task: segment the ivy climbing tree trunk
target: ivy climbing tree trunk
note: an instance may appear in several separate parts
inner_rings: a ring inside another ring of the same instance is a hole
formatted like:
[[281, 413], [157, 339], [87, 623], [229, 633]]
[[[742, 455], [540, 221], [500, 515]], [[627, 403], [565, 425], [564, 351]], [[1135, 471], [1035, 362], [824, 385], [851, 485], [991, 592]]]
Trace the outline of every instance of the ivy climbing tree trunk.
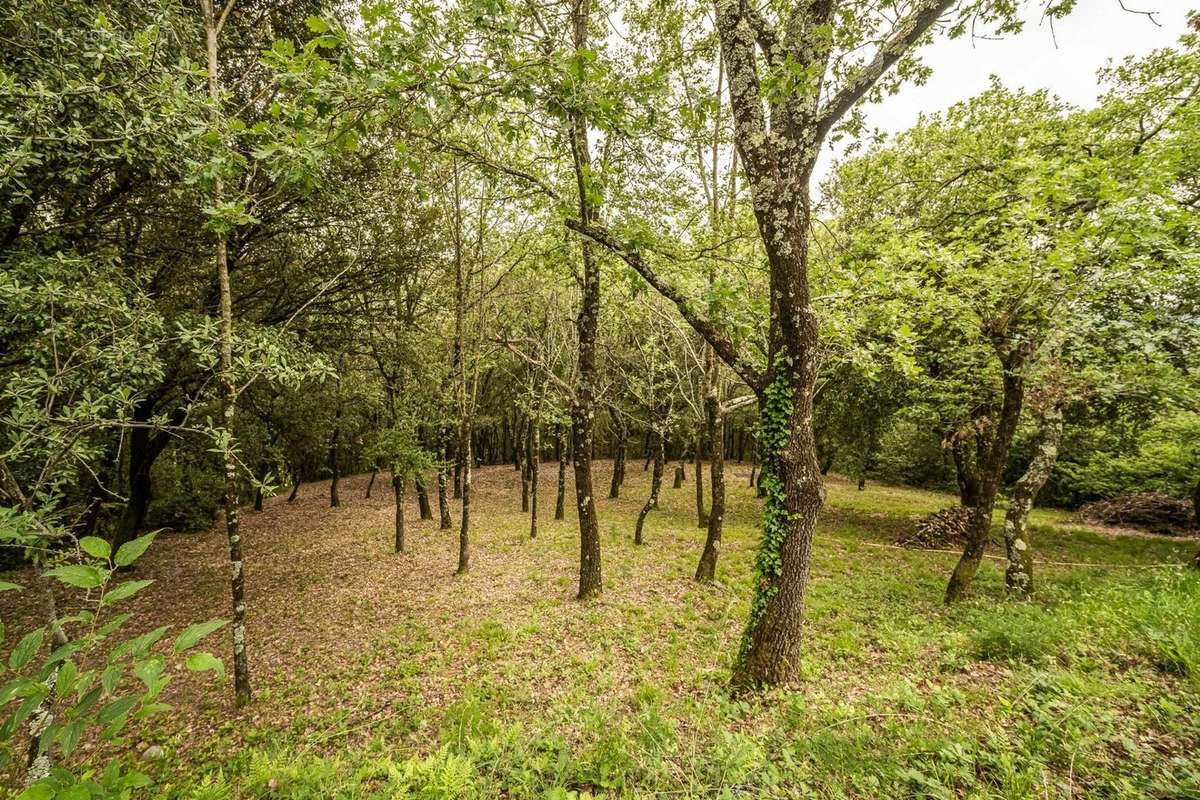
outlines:
[[[214, 258], [219, 286], [220, 338], [219, 379], [221, 399], [221, 419], [219, 431], [223, 456], [224, 486], [224, 511], [229, 555], [232, 610], [231, 631], [233, 649], [235, 702], [240, 708], [251, 700], [249, 668], [246, 647], [246, 607], [244, 587], [244, 566], [239, 524], [238, 491], [234, 420], [236, 411], [237, 391], [234, 379], [232, 349], [233, 341], [232, 294], [229, 271], [227, 235], [219, 230], [215, 237]], [[216, 135], [221, 136], [221, 93], [218, 40], [221, 29], [234, 2], [230, 0], [218, 11], [212, 0], [200, 0], [206, 36], [207, 67], [210, 125]], [[214, 208], [220, 208], [224, 201], [223, 184], [219, 172], [213, 181], [212, 202]]]
[[1034, 592], [1033, 552], [1028, 533], [1028, 519], [1037, 495], [1052, 472], [1057, 459], [1063, 428], [1062, 408], [1057, 404], [1052, 404], [1042, 412], [1035, 453], [1027, 469], [1014, 486], [1004, 524], [1004, 537], [1008, 564], [1005, 577], [1008, 590], [1018, 595], [1029, 596]]
[[[657, 275], [635, 247], [587, 216], [565, 224], [615, 253], [677, 307], [683, 317], [755, 392], [760, 402], [760, 491], [765, 494], [763, 525], [749, 618], [731, 679], [736, 691], [786, 683], [795, 679], [799, 666], [804, 605], [815, 525], [824, 497], [811, 420], [817, 377], [818, 323], [811, 301], [808, 274], [811, 173], [827, 135], [953, 4], [955, 0], [916, 0], [883, 36], [877, 50], [846, 80], [830, 69], [833, 19], [841, 6], [830, 0], [813, 0], [789, 6], [785, 24], [777, 28], [747, 0], [716, 0], [717, 29], [733, 113], [735, 143], [751, 191], [754, 215], [767, 258], [771, 309], [765, 373], [745, 358], [733, 340], [693, 307], [687, 297]], [[805, 76], [791, 91], [764, 92], [760, 79], [759, 58], [774, 84], [782, 74]]]
[[650, 493], [639, 514], [636, 524], [634, 538], [634, 543], [638, 545], [644, 544], [643, 530], [645, 519], [651, 511], [658, 508], [659, 497], [663, 480], [665, 465], [665, 441], [661, 433], [656, 432], [654, 438], [655, 442], [653, 454], [653, 468]]

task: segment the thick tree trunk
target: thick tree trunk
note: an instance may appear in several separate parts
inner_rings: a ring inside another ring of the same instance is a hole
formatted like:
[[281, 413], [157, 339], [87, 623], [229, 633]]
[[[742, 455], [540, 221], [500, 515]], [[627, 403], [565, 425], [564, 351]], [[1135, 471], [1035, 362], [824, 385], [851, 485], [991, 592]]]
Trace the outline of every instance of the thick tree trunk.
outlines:
[[[149, 425], [155, 410], [154, 399], [148, 398], [135, 405], [132, 418], [136, 425], [130, 429], [128, 451], [128, 497], [117, 526], [112, 543], [114, 552], [123, 544], [135, 538], [142, 530], [152, 497], [151, 471], [154, 463], [161, 454], [169, 441], [169, 435], [162, 431], [153, 434]], [[182, 421], [182, 414], [177, 412], [172, 418], [172, 425]]]
[[[233, 648], [235, 703], [238, 707], [246, 705], [251, 699], [251, 693], [246, 640], [246, 606], [244, 592], [244, 567], [239, 525], [236, 444], [234, 423], [237, 393], [233, 371], [233, 335], [232, 298], [226, 236], [218, 233], [215, 245], [215, 261], [219, 287], [220, 327], [220, 351], [221, 427], [223, 436], [224, 486], [224, 510], [229, 556], [232, 611], [231, 632]], [[220, 91], [218, 49], [218, 22], [212, 0], [201, 0], [206, 33], [208, 90], [210, 105], [210, 122], [215, 132], [219, 126]], [[217, 206], [223, 202], [221, 178], [214, 180], [213, 200]]]
[[418, 500], [420, 520], [432, 520], [433, 518], [427, 487], [422, 476], [418, 476], [414, 481]]
[[1004, 524], [1004, 535], [1008, 565], [1006, 572], [1006, 586], [1013, 593], [1028, 597], [1034, 592], [1033, 553], [1028, 533], [1028, 518], [1038, 494], [1053, 470], [1062, 436], [1063, 418], [1061, 407], [1053, 404], [1042, 413], [1039, 436], [1035, 453], [1025, 472], [1014, 486]]
[[969, 588], [982, 560], [990, 533], [994, 505], [1020, 415], [1024, 396], [1024, 382], [1020, 371], [1024, 359], [1014, 352], [1004, 359], [1003, 396], [1001, 411], [994, 428], [985, 438], [980, 459], [978, 500], [970, 517], [964, 551], [952, 574], [946, 590], [945, 601], [951, 603], [961, 598]]
[[565, 496], [567, 461], [567, 451], [564, 431], [562, 425], [556, 425], [556, 455], [558, 463], [557, 486], [554, 520], [565, 520]]
[[634, 543], [638, 545], [644, 544], [643, 530], [645, 520], [650, 511], [658, 508], [659, 496], [662, 484], [665, 465], [665, 440], [659, 433], [656, 437], [656, 446], [653, 459], [653, 468], [650, 494], [639, 514], [636, 524], [634, 536]]
[[392, 482], [395, 501], [394, 526], [394, 549], [396, 553], [405, 553], [405, 507], [406, 481], [402, 476], [393, 475]]

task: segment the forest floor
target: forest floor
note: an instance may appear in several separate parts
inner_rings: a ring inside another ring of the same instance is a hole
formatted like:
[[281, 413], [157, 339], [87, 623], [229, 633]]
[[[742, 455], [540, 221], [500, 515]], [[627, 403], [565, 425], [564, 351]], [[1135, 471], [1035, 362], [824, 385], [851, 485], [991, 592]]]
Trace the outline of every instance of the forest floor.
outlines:
[[[1032, 522], [1040, 564], [1035, 602], [1005, 600], [1000, 562], [985, 562], [971, 600], [949, 608], [940, 601], [955, 554], [897, 549], [890, 544], [922, 514], [953, 504], [950, 495], [873, 484], [864, 491], [833, 477], [816, 540], [800, 685], [745, 699], [730, 699], [726, 683], [747, 611], [760, 505], [747, 485], [749, 465], [732, 465], [725, 539], [715, 586], [691, 580], [705, 535], [697, 526], [693, 477], [674, 490], [668, 469], [660, 509], [649, 516], [644, 546], [631, 543], [634, 519], [648, 492], [649, 474], [631, 462], [621, 499], [599, 499], [605, 592], [596, 602], [575, 601], [579, 541], [569, 483], [566, 520], [553, 521], [556, 464], [542, 464], [539, 533], [533, 541], [519, 503], [520, 481], [512, 466], [479, 468], [474, 485], [470, 572], [456, 577], [458, 506], [450, 532], [420, 519], [410, 490], [407, 554], [393, 554], [391, 486], [381, 477], [366, 500], [367, 475], [342, 479], [340, 508], [328, 507], [328, 482], [304, 484], [297, 502], [271, 497], [263, 512], [243, 514], [253, 704], [233, 710], [231, 685], [180, 671], [163, 698], [177, 709], [136, 732], [130, 750], [159, 744], [168, 757], [140, 765], [155, 776], [157, 796], [189, 798], [279, 798], [879, 797], [1200, 797], [1200, 577], [1182, 568], [1198, 543], [1085, 528], [1060, 512], [1038, 510]], [[135, 575], [157, 580], [129, 608], [149, 626], [229, 616], [225, 536], [216, 529], [203, 534], [164, 534], [139, 564]], [[597, 485], [608, 489], [609, 462], [598, 463]]]

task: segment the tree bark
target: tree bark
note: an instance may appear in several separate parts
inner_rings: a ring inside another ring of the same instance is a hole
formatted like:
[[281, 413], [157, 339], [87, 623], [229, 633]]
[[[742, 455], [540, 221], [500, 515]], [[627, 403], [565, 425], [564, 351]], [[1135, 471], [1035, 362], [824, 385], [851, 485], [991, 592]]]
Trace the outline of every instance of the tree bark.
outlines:
[[[231, 631], [234, 659], [235, 704], [240, 707], [250, 702], [251, 692], [246, 641], [246, 606], [244, 592], [244, 567], [239, 525], [238, 495], [234, 419], [236, 408], [237, 389], [234, 381], [232, 349], [233, 343], [232, 294], [229, 272], [226, 235], [217, 234], [215, 245], [215, 261], [219, 287], [220, 329], [219, 381], [221, 392], [221, 430], [223, 442], [224, 480], [224, 511], [229, 555], [232, 610]], [[226, 5], [219, 18], [213, 0], [200, 0], [205, 25], [207, 50], [207, 76], [210, 122], [214, 131], [218, 132], [221, 96], [218, 51], [219, 26], [231, 7]], [[220, 176], [214, 179], [213, 200], [218, 207], [223, 201], [223, 188]]]
[[427, 487], [422, 476], [417, 476], [414, 482], [418, 501], [420, 520], [432, 520], [433, 518]]
[[373, 468], [369, 480], [365, 493], [365, 499], [370, 499], [371, 497], [373, 486], [378, 474], [378, 468]]
[[966, 443], [960, 438], [956, 438], [951, 447], [960, 499], [960, 505], [964, 508], [973, 508], [979, 504], [980, 488], [977, 463], [973, 463], [971, 455], [966, 451]]
[[557, 486], [555, 513], [555, 520], [565, 520], [565, 495], [567, 460], [567, 451], [564, 431], [562, 425], [556, 425], [556, 454], [558, 463]]
[[446, 463], [446, 448], [444, 444], [440, 449], [440, 462], [437, 472], [438, 498], [440, 517], [440, 529], [445, 530], [451, 529], [453, 525], [448, 498], [448, 479]]
[[518, 468], [520, 472], [522, 488], [521, 495], [521, 511], [527, 513], [530, 509], [530, 486], [532, 478], [530, 464], [531, 466], [530, 453], [532, 446], [532, 423], [530, 422], [523, 426]]
[[292, 503], [297, 499], [301, 483], [299, 476], [293, 479], [293, 486], [287, 502]]
[[472, 477], [472, 469], [470, 459], [470, 439], [467, 435], [464, 447], [468, 457], [463, 468], [462, 479], [462, 501], [459, 538], [459, 556], [456, 574], [465, 573], [469, 568], [469, 550], [470, 496]]
[[340, 426], [337, 418], [340, 414], [335, 417], [335, 424], [328, 456], [330, 469], [332, 474], [330, 490], [330, 507], [340, 507], [339, 488], [340, 475], [339, 470], [339, 448]]
[[394, 531], [395, 535], [394, 548], [396, 553], [405, 553], [405, 507], [406, 482], [402, 475], [393, 475], [392, 482], [395, 500]]
[[620, 489], [624, 479], [628, 434], [628, 428], [618, 415], [617, 422], [618, 427], [617, 438], [613, 461], [613, 469], [609, 494], [610, 499], [619, 498]]
[[[724, 458], [719, 448], [711, 448], [710, 463], [712, 507], [708, 517], [706, 541], [695, 575], [696, 581], [709, 582], [715, 580], [715, 573], [722, 542], [725, 501]], [[716, 358], [709, 348], [705, 348], [708, 362], [706, 372], [710, 377], [706, 382], [705, 406], [708, 428], [708, 439], [713, 442], [723, 440], [725, 421], [720, 401]]]
[[945, 602], [950, 603], [962, 598], [970, 586], [982, 560], [990, 533], [994, 505], [1020, 415], [1024, 397], [1024, 380], [1020, 371], [1023, 364], [1023, 356], [1017, 351], [1012, 351], [1002, 359], [1004, 368], [1002, 402], [999, 418], [991, 432], [984, 434], [979, 472], [979, 496], [970, 518], [964, 551], [951, 576], [946, 589]]
[[698, 528], [706, 529], [708, 525], [708, 513], [705, 508], [704, 495], [703, 452], [703, 436], [698, 432], [696, 439], [694, 459], [695, 483], [695, 494]]
[[650, 511], [658, 508], [659, 496], [662, 484], [665, 465], [665, 443], [663, 435], [655, 433], [656, 445], [653, 457], [653, 468], [651, 486], [649, 497], [640, 512], [636, 524], [634, 538], [634, 543], [638, 545], [644, 544], [643, 530], [645, 520]]
[[672, 489], [678, 489], [682, 488], [685, 478], [685, 468], [682, 460], [676, 464], [674, 474], [673, 485]]
[[1004, 535], [1008, 565], [1006, 571], [1006, 586], [1010, 592], [1027, 597], [1034, 592], [1033, 553], [1028, 533], [1028, 518], [1038, 494], [1053, 470], [1057, 457], [1063, 429], [1063, 417], [1061, 407], [1055, 403], [1043, 411], [1037, 445], [1034, 456], [1024, 473], [1014, 486], [1004, 524]]
[[530, 538], [536, 538], [538, 522], [538, 492], [540, 476], [540, 452], [541, 448], [540, 427], [533, 423], [531, 437], [531, 447], [529, 460], [530, 480]]

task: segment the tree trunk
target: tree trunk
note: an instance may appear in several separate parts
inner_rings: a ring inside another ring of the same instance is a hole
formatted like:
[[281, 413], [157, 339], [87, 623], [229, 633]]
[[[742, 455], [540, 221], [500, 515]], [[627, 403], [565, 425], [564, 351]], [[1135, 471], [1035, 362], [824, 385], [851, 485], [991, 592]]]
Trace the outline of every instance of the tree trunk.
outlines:
[[405, 507], [406, 481], [401, 475], [393, 475], [392, 482], [395, 500], [394, 531], [395, 535], [394, 548], [396, 553], [405, 553]]
[[469, 568], [469, 535], [470, 513], [470, 495], [472, 476], [472, 469], [470, 455], [470, 439], [469, 434], [464, 437], [465, 441], [463, 449], [467, 451], [467, 457], [464, 464], [462, 476], [462, 501], [459, 540], [459, 556], [456, 574], [465, 573]]
[[338, 423], [336, 420], [328, 456], [330, 469], [332, 474], [330, 490], [330, 507], [336, 507], [340, 506], [339, 490], [339, 482], [340, 478], [339, 467], [339, 440], [340, 432]]
[[1033, 553], [1028, 534], [1028, 518], [1038, 494], [1053, 470], [1062, 436], [1063, 418], [1061, 407], [1056, 404], [1046, 409], [1042, 416], [1037, 446], [1034, 456], [1025, 472], [1014, 486], [1004, 524], [1004, 535], [1008, 564], [1005, 577], [1008, 591], [1024, 596], [1029, 596], [1034, 592]]
[[[154, 414], [155, 405], [153, 398], [145, 398], [134, 407], [132, 419], [137, 424], [130, 429], [128, 453], [128, 499], [122, 511], [112, 543], [113, 552], [123, 544], [135, 538], [142, 530], [152, 497], [151, 471], [154, 463], [164, 450], [169, 441], [169, 435], [163, 431], [152, 434], [149, 424]], [[172, 425], [182, 421], [182, 414], [177, 412], [172, 417]]]
[[[712, 448], [709, 454], [710, 460], [712, 507], [708, 519], [706, 541], [695, 575], [696, 581], [709, 582], [715, 580], [715, 573], [722, 542], [725, 501], [724, 460], [719, 448]], [[725, 424], [724, 413], [721, 407], [717, 380], [718, 368], [715, 355], [706, 347], [707, 373], [712, 378], [706, 382], [705, 406], [708, 428], [708, 441], [713, 442], [722, 441]]]
[[536, 538], [538, 521], [538, 491], [540, 476], [540, 452], [541, 446], [540, 427], [534, 423], [532, 427], [531, 440], [531, 447], [529, 460], [530, 486], [530, 538]]
[[978, 505], [980, 493], [978, 470], [978, 465], [972, 463], [971, 457], [967, 452], [965, 442], [960, 438], [956, 438], [951, 447], [960, 499], [960, 505], [964, 508], [972, 508]]
[[521, 512], [530, 512], [530, 485], [532, 480], [530, 465], [530, 452], [532, 448], [532, 425], [530, 421], [524, 427], [519, 456], [518, 470], [520, 471], [522, 488], [521, 493]]
[[432, 520], [433, 516], [428, 493], [427, 488], [422, 476], [418, 476], [414, 481], [417, 495], [420, 517], [421, 520]]
[[[235, 704], [241, 708], [251, 700], [251, 693], [246, 642], [246, 606], [244, 594], [244, 567], [239, 525], [236, 447], [234, 423], [237, 393], [233, 371], [233, 336], [232, 295], [228, 263], [227, 241], [224, 234], [217, 234], [215, 246], [215, 261], [219, 287], [220, 327], [220, 353], [219, 380], [221, 392], [221, 425], [224, 474], [224, 510], [229, 556], [232, 611], [231, 632], [234, 657]], [[207, 78], [210, 107], [210, 123], [214, 131], [219, 130], [220, 98], [218, 47], [218, 20], [212, 0], [201, 0], [207, 42]], [[223, 188], [220, 176], [214, 179], [213, 201], [218, 207], [223, 201]]]
[[672, 489], [678, 489], [682, 488], [685, 478], [685, 468], [682, 460], [676, 465], [674, 473], [673, 485]]
[[293, 479], [293, 487], [287, 502], [292, 503], [297, 499], [301, 483], [300, 479], [298, 476]]
[[372, 469], [365, 495], [365, 499], [370, 499], [371, 497], [373, 486], [377, 477], [378, 471], [378, 467]]
[[[578, 599], [586, 599], [597, 595], [602, 591], [601, 549], [592, 473], [594, 434], [596, 363], [595, 353], [601, 298], [600, 267], [589, 241], [581, 243], [583, 267], [580, 307], [577, 319], [577, 385], [571, 408], [576, 498], [580, 532], [580, 565]], [[570, 114], [570, 143], [573, 161], [579, 215], [584, 224], [591, 224], [599, 214], [594, 202], [594, 188], [590, 185], [592, 170], [588, 137], [588, 121], [583, 110], [578, 106]], [[578, 0], [570, 5], [573, 48], [580, 57], [588, 48], [589, 0]]]
[[609, 494], [609, 499], [615, 499], [619, 497], [620, 489], [624, 479], [628, 434], [628, 430], [624, 422], [618, 418], [618, 432], [613, 461], [613, 468]]
[[820, 474], [824, 476], [828, 475], [834, 463], [835, 455], [835, 451], [831, 449], [823, 461], [820, 468]]
[[1018, 423], [1024, 396], [1024, 384], [1020, 370], [1023, 359], [1015, 352], [1004, 358], [1003, 399], [999, 418], [990, 434], [984, 434], [979, 469], [978, 500], [970, 517], [964, 551], [951, 576], [946, 589], [945, 602], [950, 603], [961, 598], [970, 586], [982, 560], [990, 533], [992, 513], [1014, 434]]
[[443, 444], [440, 452], [441, 458], [437, 473], [438, 497], [440, 516], [440, 528], [447, 531], [453, 527], [447, 490], [448, 479], [446, 463], [446, 448]]
[[565, 495], [567, 460], [567, 450], [563, 428], [561, 424], [556, 426], [556, 454], [558, 463], [557, 490], [554, 520], [565, 520]]
[[650, 511], [658, 508], [659, 495], [662, 483], [665, 464], [665, 441], [660, 433], [656, 437], [656, 448], [654, 453], [652, 478], [650, 494], [639, 514], [635, 528], [634, 543], [638, 545], [644, 544], [643, 529], [645, 520]]
[[703, 452], [703, 436], [698, 432], [696, 439], [694, 459], [696, 511], [699, 528], [706, 529], [708, 525], [708, 513], [705, 508], [704, 497]]

